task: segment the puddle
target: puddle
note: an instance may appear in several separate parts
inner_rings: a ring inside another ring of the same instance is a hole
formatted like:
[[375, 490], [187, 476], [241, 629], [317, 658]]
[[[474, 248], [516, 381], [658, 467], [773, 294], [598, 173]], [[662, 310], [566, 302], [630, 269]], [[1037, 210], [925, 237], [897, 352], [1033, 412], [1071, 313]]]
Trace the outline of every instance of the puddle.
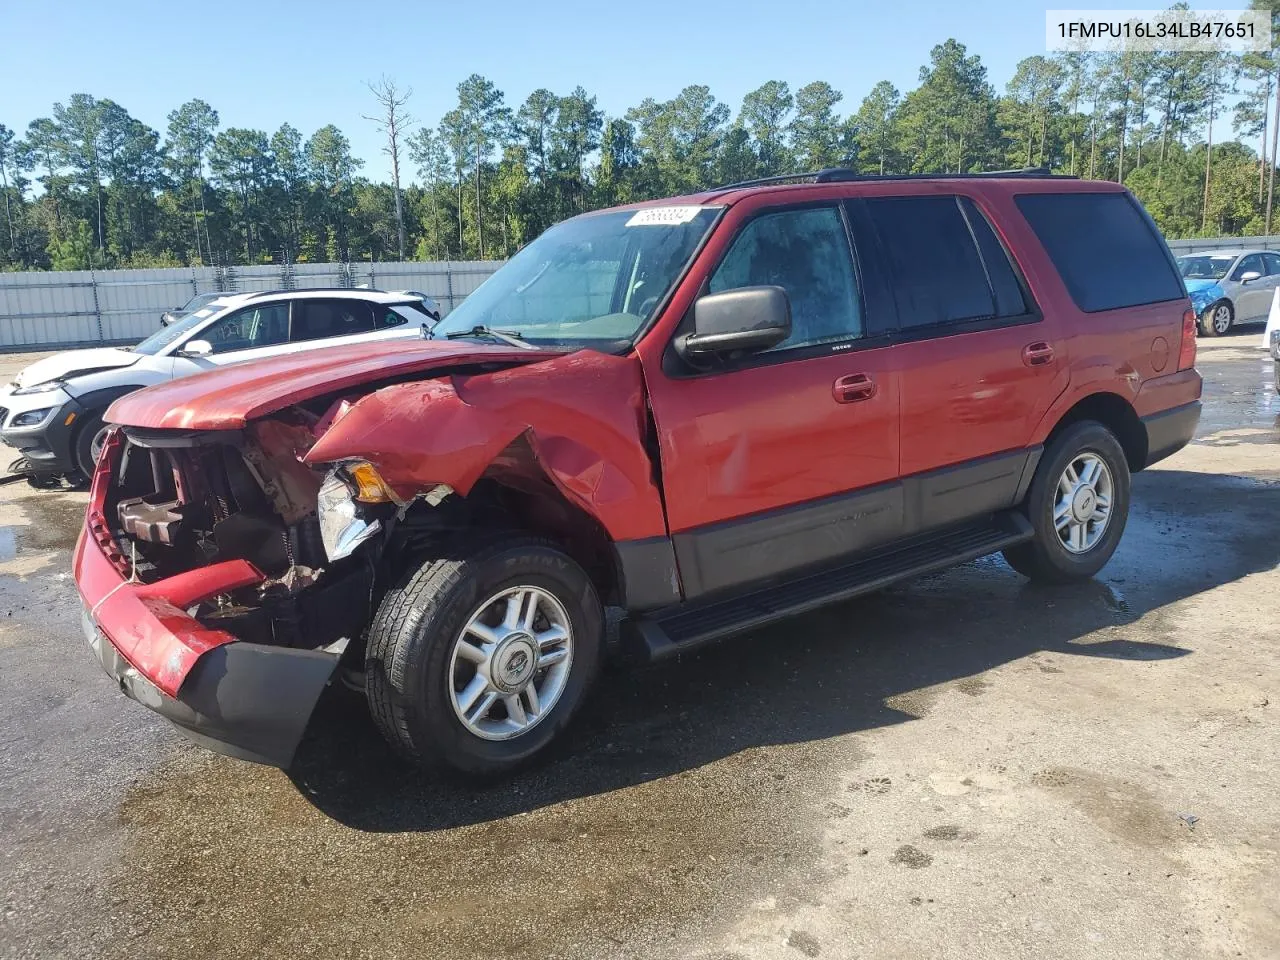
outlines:
[[8, 502], [22, 511], [29, 523], [0, 525], [0, 562], [13, 560], [28, 551], [73, 550], [83, 523], [85, 506], [81, 498], [73, 500], [57, 494], [18, 497]]

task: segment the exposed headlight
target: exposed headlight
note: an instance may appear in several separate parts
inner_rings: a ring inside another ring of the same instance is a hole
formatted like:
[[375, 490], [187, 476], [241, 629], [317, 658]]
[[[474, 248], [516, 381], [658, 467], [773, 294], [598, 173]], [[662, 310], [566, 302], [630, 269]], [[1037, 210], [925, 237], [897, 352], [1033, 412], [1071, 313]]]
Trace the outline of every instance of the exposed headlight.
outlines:
[[336, 561], [351, 554], [359, 545], [381, 530], [381, 522], [376, 519], [369, 520], [361, 516], [361, 507], [357, 499], [365, 485], [349, 478], [347, 468], [339, 467], [332, 471], [322, 484], [317, 497], [317, 509], [323, 546], [330, 561]]
[[27, 411], [14, 415], [8, 425], [11, 428], [15, 428], [35, 426], [43, 422], [52, 412], [55, 409], [51, 407], [35, 410]]
[[23, 386], [14, 388], [11, 392], [14, 395], [29, 395], [56, 391], [62, 387], [61, 381], [52, 380], [41, 383]]

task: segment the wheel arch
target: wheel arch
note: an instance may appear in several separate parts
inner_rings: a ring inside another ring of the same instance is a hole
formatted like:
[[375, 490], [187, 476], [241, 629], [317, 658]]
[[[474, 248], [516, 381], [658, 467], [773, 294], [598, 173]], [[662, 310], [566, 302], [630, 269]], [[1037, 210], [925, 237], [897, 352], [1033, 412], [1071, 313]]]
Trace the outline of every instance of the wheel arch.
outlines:
[[84, 473], [84, 469], [78, 461], [78, 450], [86, 425], [94, 415], [99, 415], [105, 420], [110, 407], [117, 399], [143, 388], [147, 385], [133, 383], [100, 388], [82, 394], [74, 398], [80, 409], [78, 418], [68, 429], [66, 436], [68, 456], [79, 472]]
[[1211, 301], [1197, 317], [1197, 322], [1200, 332], [1217, 332], [1212, 330], [1212, 315], [1220, 305], [1226, 305], [1230, 314], [1231, 324], [1235, 325], [1237, 319], [1234, 301], [1230, 295], [1224, 294]]
[[147, 384], [130, 383], [96, 389], [79, 395], [75, 397], [76, 402], [82, 407], [86, 414], [99, 411], [105, 413], [112, 403], [121, 397], [144, 388]]
[[538, 458], [526, 437], [520, 436], [494, 459], [464, 495], [456, 492], [434, 506], [422, 499], [414, 500], [399, 525], [399, 537], [416, 553], [415, 541], [456, 535], [469, 537], [516, 533], [531, 534], [553, 542], [583, 569], [605, 604], [621, 604], [625, 592], [624, 577], [615, 542], [602, 522], [568, 495]]
[[1138, 472], [1146, 466], [1148, 452], [1148, 437], [1146, 428], [1133, 406], [1124, 396], [1108, 391], [1100, 391], [1088, 395], [1078, 400], [1060, 416], [1050, 431], [1044, 442], [1047, 447], [1066, 429], [1076, 423], [1086, 420], [1097, 421], [1109, 429], [1116, 437], [1124, 451], [1130, 472]]

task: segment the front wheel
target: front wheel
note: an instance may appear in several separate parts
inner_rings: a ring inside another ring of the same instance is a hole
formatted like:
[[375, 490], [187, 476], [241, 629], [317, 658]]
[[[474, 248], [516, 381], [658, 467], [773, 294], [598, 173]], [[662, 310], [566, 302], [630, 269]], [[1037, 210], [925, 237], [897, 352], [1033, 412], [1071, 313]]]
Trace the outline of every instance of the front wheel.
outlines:
[[83, 480], [91, 480], [97, 463], [104, 446], [109, 427], [103, 420], [101, 411], [85, 414], [76, 434], [74, 449], [76, 464]]
[[443, 765], [468, 775], [491, 776], [509, 773], [541, 754], [568, 724], [598, 672], [603, 635], [602, 606], [586, 573], [571, 559], [549, 542], [517, 535], [500, 542], [460, 548], [425, 563], [385, 595], [369, 631], [366, 659], [366, 686], [372, 715], [387, 740], [410, 760], [423, 765]]
[[1024, 507], [1035, 532], [1034, 539], [1004, 550], [1005, 560], [1018, 572], [1034, 580], [1062, 583], [1091, 578], [1108, 562], [1117, 547], [1126, 524], [1130, 495], [1130, 474], [1125, 454], [1114, 434], [1096, 421], [1082, 421], [1065, 429], [1046, 450], [1028, 492]]
[[1229, 332], [1233, 324], [1233, 310], [1231, 304], [1224, 299], [1213, 304], [1205, 310], [1200, 319], [1200, 332], [1206, 336], [1222, 336]]

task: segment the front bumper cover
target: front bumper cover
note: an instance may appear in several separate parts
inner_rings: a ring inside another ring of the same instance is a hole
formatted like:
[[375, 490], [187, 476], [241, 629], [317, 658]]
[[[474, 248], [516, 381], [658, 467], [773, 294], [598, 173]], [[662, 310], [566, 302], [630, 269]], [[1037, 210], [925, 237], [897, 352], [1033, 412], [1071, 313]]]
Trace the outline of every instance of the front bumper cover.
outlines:
[[313, 711], [341, 658], [342, 649], [335, 647], [314, 651], [239, 642], [219, 646], [203, 654], [188, 674], [175, 698], [166, 695], [127, 661], [85, 609], [83, 617], [84, 635], [99, 662], [123, 693], [169, 720], [183, 733], [210, 750], [247, 760], [285, 768], [289, 767]]
[[[10, 429], [0, 429], [0, 440], [24, 456], [28, 472], [38, 475], [62, 475], [78, 471], [73, 448], [73, 434], [86, 410], [73, 398], [63, 394], [41, 404], [26, 403], [24, 407], [35, 408], [40, 405], [55, 406], [55, 411], [41, 426]], [[11, 412], [6, 421], [23, 410], [16, 407], [7, 407], [6, 403], [20, 398], [0, 395], [0, 405]], [[72, 412], [76, 416], [69, 425], [66, 421]]]
[[173, 722], [180, 730], [215, 751], [284, 768], [290, 764], [316, 704], [347, 648], [345, 638], [315, 650], [247, 642], [197, 621], [189, 612], [200, 602], [233, 589], [262, 582], [263, 574], [244, 560], [226, 561], [146, 584], [124, 576], [130, 566], [113, 539], [103, 513], [107, 483], [120, 455], [119, 435], [109, 434], [100, 468], [93, 480], [85, 523], [73, 559], [74, 576], [84, 605], [83, 633], [102, 666], [124, 693]]

